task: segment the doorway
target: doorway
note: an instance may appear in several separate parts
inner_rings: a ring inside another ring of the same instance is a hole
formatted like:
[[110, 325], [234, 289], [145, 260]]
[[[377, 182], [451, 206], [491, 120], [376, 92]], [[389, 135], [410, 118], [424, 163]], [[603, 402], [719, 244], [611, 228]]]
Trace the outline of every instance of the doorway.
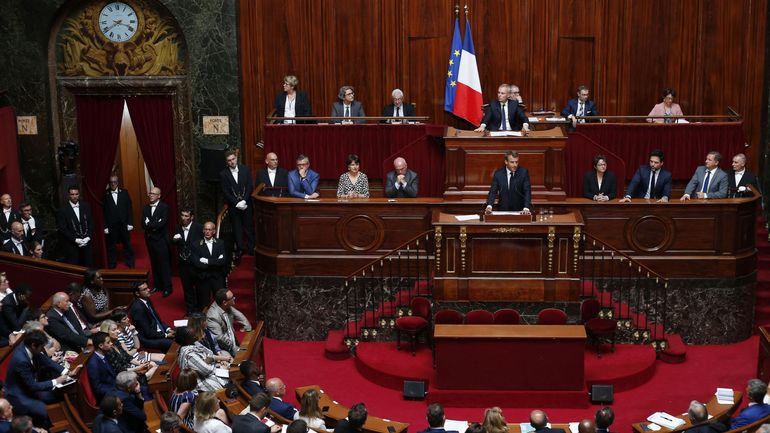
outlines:
[[143, 207], [148, 202], [147, 193], [151, 187], [151, 181], [137, 139], [127, 104], [124, 102], [118, 149], [112, 171], [118, 175], [121, 181], [121, 186], [128, 191], [132, 199], [134, 227], [141, 229], [141, 215]]

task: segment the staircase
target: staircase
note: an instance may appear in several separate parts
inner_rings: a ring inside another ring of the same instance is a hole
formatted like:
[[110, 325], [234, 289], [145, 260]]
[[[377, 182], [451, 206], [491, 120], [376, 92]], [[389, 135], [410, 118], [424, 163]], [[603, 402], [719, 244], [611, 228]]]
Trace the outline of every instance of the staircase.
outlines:
[[765, 327], [770, 326], [770, 243], [768, 237], [768, 230], [760, 216], [757, 223], [756, 245], [758, 253], [757, 274], [757, 282], [755, 298], [755, 316], [754, 321], [755, 327]]

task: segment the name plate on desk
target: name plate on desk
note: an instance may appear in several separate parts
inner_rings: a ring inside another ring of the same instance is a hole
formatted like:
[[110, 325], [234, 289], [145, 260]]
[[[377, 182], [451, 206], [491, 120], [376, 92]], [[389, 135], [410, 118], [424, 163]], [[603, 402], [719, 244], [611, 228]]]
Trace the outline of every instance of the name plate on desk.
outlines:
[[515, 223], [532, 222], [532, 214], [528, 213], [518, 212], [501, 212], [493, 212], [490, 214], [485, 214], [483, 218], [483, 222], [502, 223]]

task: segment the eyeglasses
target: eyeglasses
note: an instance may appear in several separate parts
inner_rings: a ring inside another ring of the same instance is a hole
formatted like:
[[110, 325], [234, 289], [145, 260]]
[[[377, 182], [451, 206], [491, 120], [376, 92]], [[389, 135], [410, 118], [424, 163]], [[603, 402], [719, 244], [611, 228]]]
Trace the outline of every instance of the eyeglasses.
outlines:
[[227, 301], [232, 302], [233, 302], [237, 299], [236, 298], [234, 295], [232, 298], [228, 298]]
[[353, 92], [349, 92], [351, 93], [346, 93], [345, 96], [350, 96], [356, 94]]

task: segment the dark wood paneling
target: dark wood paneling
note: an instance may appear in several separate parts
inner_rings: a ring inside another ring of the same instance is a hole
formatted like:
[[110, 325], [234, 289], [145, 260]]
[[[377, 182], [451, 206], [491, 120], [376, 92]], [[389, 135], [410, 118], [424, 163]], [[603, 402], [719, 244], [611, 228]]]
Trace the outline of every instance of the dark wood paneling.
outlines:
[[[752, 147], [748, 149], [749, 164], [756, 169], [760, 142], [767, 0], [706, 1], [630, 0], [537, 1], [467, 0], [485, 101], [494, 98], [497, 86], [502, 82], [518, 84], [529, 108], [562, 108], [580, 83], [588, 85], [602, 115], [646, 115], [657, 101], [664, 86], [674, 88], [685, 114], [723, 114], [728, 104], [744, 115], [746, 132]], [[436, 123], [468, 129], [471, 125], [443, 111], [444, 81], [453, 28], [454, 0], [260, 0], [240, 0], [240, 29], [243, 112], [243, 135], [246, 158], [253, 165], [262, 165], [262, 155], [252, 144], [261, 139], [264, 118], [270, 111], [284, 75], [297, 74], [301, 88], [309, 93], [315, 114], [327, 115], [340, 85], [353, 85], [368, 114], [379, 114], [395, 86], [404, 90], [407, 100], [417, 103], [418, 115], [427, 115]], [[461, 12], [461, 28], [465, 27], [465, 15]]]

